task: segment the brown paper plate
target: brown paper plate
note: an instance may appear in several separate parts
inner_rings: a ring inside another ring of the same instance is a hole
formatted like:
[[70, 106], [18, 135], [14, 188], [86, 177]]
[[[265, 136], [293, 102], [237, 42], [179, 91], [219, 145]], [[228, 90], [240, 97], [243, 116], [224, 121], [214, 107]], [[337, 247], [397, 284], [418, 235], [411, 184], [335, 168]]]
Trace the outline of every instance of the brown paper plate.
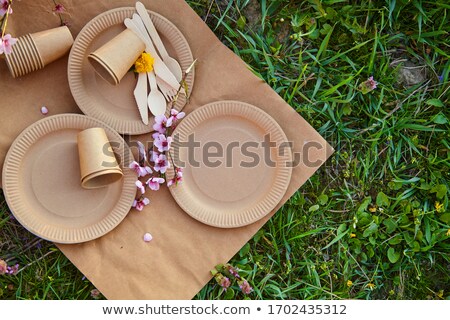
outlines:
[[[126, 29], [123, 22], [126, 18], [131, 18], [136, 9], [127, 7], [114, 9], [103, 13], [91, 20], [81, 31], [75, 41], [69, 56], [68, 73], [69, 83], [72, 94], [79, 107], [85, 114], [98, 119], [113, 127], [118, 133], [135, 135], [147, 133], [153, 130], [151, 125], [146, 125], [142, 122], [133, 93], [136, 85], [136, 79], [133, 73], [128, 72], [118, 85], [113, 86], [99, 76], [89, 62], [87, 56]], [[149, 11], [153, 22], [161, 37], [170, 55], [178, 60], [184, 72], [192, 64], [193, 56], [188, 43], [183, 35], [177, 27], [164, 17], [154, 12]], [[190, 73], [186, 81], [191, 92], [194, 81], [194, 73]], [[178, 111], [185, 103], [185, 98], [181, 96], [175, 107]]]
[[[270, 158], [266, 156], [262, 143], [266, 135], [270, 134], [270, 141], [276, 146], [287, 146], [287, 139], [281, 128], [274, 119], [257, 107], [242, 102], [232, 101], [222, 101], [209, 104], [197, 109], [186, 117], [173, 132], [174, 141], [171, 155], [177, 165], [184, 168], [183, 183], [169, 188], [176, 201], [185, 212], [201, 222], [215, 227], [228, 228], [241, 227], [255, 222], [271, 212], [280, 201], [285, 193], [290, 181], [292, 169], [290, 164], [292, 155], [289, 147], [282, 148], [283, 152], [276, 148], [269, 148]], [[198, 147], [181, 146], [191, 135], [195, 136], [195, 143], [199, 143]], [[168, 175], [173, 177], [173, 168]]]
[[[113, 229], [122, 221], [129, 211], [135, 198], [137, 175], [126, 166], [134, 159], [130, 150], [119, 134], [109, 127], [97, 120], [86, 116], [73, 114], [62, 114], [40, 120], [23, 131], [12, 145], [6, 157], [3, 170], [3, 186], [6, 200], [13, 214], [20, 223], [31, 232], [42, 238], [59, 243], [80, 243], [100, 237]], [[79, 162], [77, 144], [77, 133], [92, 127], [104, 127], [124, 173], [124, 178], [101, 189], [87, 190], [81, 187]]]

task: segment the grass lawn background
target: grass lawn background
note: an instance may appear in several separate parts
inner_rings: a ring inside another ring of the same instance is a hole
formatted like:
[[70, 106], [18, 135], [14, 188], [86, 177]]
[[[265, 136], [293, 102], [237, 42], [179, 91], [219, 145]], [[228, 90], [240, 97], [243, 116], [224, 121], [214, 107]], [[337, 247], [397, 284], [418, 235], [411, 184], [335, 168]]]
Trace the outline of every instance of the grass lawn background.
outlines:
[[[311, 124], [336, 149], [336, 153], [279, 211], [231, 261], [251, 283], [255, 291], [248, 297], [258, 299], [450, 299], [450, 245], [449, 172], [450, 164], [449, 57], [450, 5], [448, 1], [393, 0], [379, 1], [307, 0], [301, 1], [257, 0], [213, 1], [187, 1], [208, 24], [220, 39], [247, 63], [253, 72], [265, 81]], [[92, 284], [73, 266], [55, 246], [28, 233], [11, 216], [0, 194], [0, 257], [11, 265], [20, 264], [18, 275], [0, 275], [0, 299], [91, 299]], [[198, 299], [245, 298], [237, 286], [225, 293], [212, 281], [197, 294]], [[377, 89], [364, 94], [360, 87], [371, 75], [378, 84]]]

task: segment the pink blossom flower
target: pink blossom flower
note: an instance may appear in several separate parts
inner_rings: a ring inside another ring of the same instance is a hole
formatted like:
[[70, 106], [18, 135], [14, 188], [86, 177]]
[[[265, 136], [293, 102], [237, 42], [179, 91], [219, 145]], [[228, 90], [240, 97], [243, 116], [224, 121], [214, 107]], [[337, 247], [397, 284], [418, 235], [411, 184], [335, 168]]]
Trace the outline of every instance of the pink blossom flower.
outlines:
[[245, 280], [241, 282], [240, 281], [239, 286], [240, 288], [243, 293], [247, 295], [251, 293], [253, 290], [253, 289], [250, 285], [247, 280]]
[[155, 116], [155, 125], [154, 123], [153, 128], [156, 132], [157, 131], [162, 134], [163, 134], [166, 132], [166, 128], [171, 126], [169, 125], [168, 124], [168, 120], [166, 116], [164, 115], [157, 115], [159, 116]]
[[146, 183], [150, 189], [154, 191], [158, 191], [160, 189], [160, 185], [164, 183], [166, 181], [162, 178], [154, 177], [151, 177]]
[[178, 121], [185, 117], [185, 113], [184, 112], [180, 112], [174, 109], [171, 109], [171, 115], [168, 119], [171, 125], [171, 126], [177, 123], [177, 121]]
[[144, 242], [150, 242], [153, 238], [151, 234], [149, 233], [145, 233], [143, 237]]
[[144, 177], [152, 173], [152, 172], [151, 168], [147, 166], [143, 167], [142, 167], [135, 161], [133, 161], [129, 166], [129, 168], [134, 170], [138, 175], [140, 177]]
[[161, 154], [154, 158], [155, 162], [154, 169], [155, 171], [164, 174], [170, 166], [170, 164], [165, 155]]
[[220, 279], [220, 281], [219, 285], [226, 291], [231, 285], [231, 282], [229, 278], [224, 276]]
[[137, 187], [141, 192], [143, 195], [145, 192], [145, 186], [141, 181], [137, 180], [136, 183], [135, 183]]
[[366, 82], [365, 82], [368, 88], [371, 88], [369, 89], [373, 90], [377, 88], [377, 84], [378, 84], [373, 78], [373, 76], [370, 76]]
[[41, 112], [43, 115], [47, 115], [49, 112], [48, 108], [46, 106], [42, 106], [41, 108]]
[[227, 267], [227, 271], [237, 279], [241, 279], [240, 274], [239, 276], [238, 272], [233, 266], [229, 265]]
[[10, 8], [10, 4], [9, 0], [0, 0], [0, 17], [3, 17], [8, 11], [8, 14], [12, 14], [13, 12], [11, 6]]
[[135, 210], [142, 211], [146, 205], [150, 204], [150, 200], [147, 198], [140, 198], [139, 200], [135, 200], [133, 204], [133, 207], [137, 209]]
[[175, 171], [175, 177], [170, 180], [169, 180], [167, 184], [168, 186], [169, 187], [173, 185], [176, 185], [182, 182], [183, 173], [183, 169], [181, 168], [176, 168]]
[[164, 152], [169, 150], [172, 142], [172, 137], [167, 137], [163, 134], [159, 134], [159, 136], [154, 140], [154, 144], [157, 148], [159, 152]]
[[14, 264], [16, 265], [9, 267], [8, 265], [6, 273], [12, 275], [16, 275], [18, 273], [19, 269], [19, 264]]
[[6, 262], [4, 260], [0, 259], [0, 275], [8, 274], [9, 275], [16, 275], [18, 272], [19, 270], [19, 266], [20, 265], [16, 264], [13, 266], [8, 266]]
[[12, 51], [12, 47], [17, 41], [17, 39], [16, 38], [12, 38], [10, 34], [6, 34], [1, 40], [0, 38], [0, 54], [6, 53], [4, 54], [10, 54]]
[[98, 289], [94, 289], [92, 290], [91, 290], [90, 294], [92, 298], [97, 299], [99, 299], [101, 295], [100, 291]]
[[56, 4], [53, 10], [53, 12], [58, 13], [56, 14], [60, 14], [64, 12], [65, 11], [65, 7], [61, 4]]
[[149, 151], [149, 159], [150, 157], [149, 161], [155, 163], [159, 156], [159, 153], [155, 151]]
[[372, 91], [377, 88], [378, 83], [373, 79], [373, 76], [370, 76], [367, 80], [361, 83], [358, 88], [363, 94], [366, 94]]

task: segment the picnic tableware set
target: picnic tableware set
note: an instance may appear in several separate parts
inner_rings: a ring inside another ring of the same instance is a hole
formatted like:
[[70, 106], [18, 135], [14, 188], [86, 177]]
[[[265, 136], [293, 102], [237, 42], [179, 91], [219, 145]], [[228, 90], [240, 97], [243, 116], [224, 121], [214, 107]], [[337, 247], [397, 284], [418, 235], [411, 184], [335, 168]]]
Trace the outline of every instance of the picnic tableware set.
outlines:
[[[137, 174], [127, 166], [133, 161], [133, 155], [121, 135], [138, 135], [153, 131], [151, 121], [154, 116], [166, 114], [171, 106], [180, 111], [187, 101], [180, 86], [182, 78], [191, 92], [194, 84], [194, 72], [184, 74], [194, 61], [188, 42], [178, 28], [163, 16], [148, 10], [139, 1], [134, 8], [118, 8], [102, 13], [86, 24], [74, 41], [67, 27], [63, 27], [23, 36], [19, 39], [11, 55], [7, 56], [7, 63], [13, 78], [41, 69], [66, 54], [71, 46], [68, 65], [68, 79], [73, 98], [85, 115], [63, 114], [44, 118], [25, 129], [12, 145], [7, 155], [3, 171], [3, 185], [7, 202], [13, 214], [28, 230], [45, 239], [60, 243], [79, 243], [95, 239], [114, 229], [128, 214], [135, 199]], [[201, 157], [202, 148], [193, 151], [179, 146], [193, 134], [202, 147], [214, 141], [225, 148], [231, 143], [261, 142], [267, 134], [278, 146], [287, 142], [286, 135], [274, 119], [257, 107], [240, 101], [216, 101], [198, 108], [179, 123], [173, 134], [179, 136], [172, 149], [185, 164], [183, 184], [169, 187], [176, 202], [188, 215], [201, 222], [218, 228], [233, 228], [248, 225], [262, 218], [275, 208], [285, 194], [291, 175], [291, 152], [271, 152], [274, 165], [268, 166], [263, 160], [249, 167], [239, 165], [246, 159], [238, 149], [231, 154], [232, 166], [227, 162], [214, 167], [189, 163], [190, 151]], [[154, 58], [153, 70], [135, 75], [130, 68], [144, 51]], [[259, 145], [254, 148], [255, 154], [264, 159], [266, 150]], [[171, 103], [177, 95], [178, 101]]]

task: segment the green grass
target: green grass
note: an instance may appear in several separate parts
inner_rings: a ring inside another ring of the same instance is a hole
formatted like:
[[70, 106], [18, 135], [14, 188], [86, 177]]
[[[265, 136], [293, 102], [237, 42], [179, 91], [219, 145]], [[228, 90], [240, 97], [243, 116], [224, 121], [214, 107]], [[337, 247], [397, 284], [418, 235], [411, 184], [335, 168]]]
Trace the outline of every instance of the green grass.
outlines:
[[[283, 1], [218, 0], [214, 1], [187, 1], [204, 18], [220, 39], [245, 61], [256, 75], [262, 78], [330, 142], [337, 151], [332, 157], [230, 262], [238, 267], [255, 288], [252, 299], [450, 299], [450, 247], [449, 170], [450, 166], [449, 55], [450, 7], [445, 0], [434, 1], [404, 0], [352, 2], [335, 0]], [[23, 299], [88, 299], [93, 287], [55, 247], [28, 234], [11, 218], [4, 203], [0, 212], [0, 258], [19, 263], [23, 269], [17, 276], [0, 276], [0, 297]], [[203, 299], [244, 298], [237, 288], [225, 295], [212, 280], [195, 298]], [[398, 82], [398, 73], [411, 62], [414, 70], [422, 70], [424, 75], [420, 83], [407, 85]], [[371, 75], [378, 83], [378, 88], [364, 95], [358, 88]], [[436, 202], [443, 206], [436, 210]]]

